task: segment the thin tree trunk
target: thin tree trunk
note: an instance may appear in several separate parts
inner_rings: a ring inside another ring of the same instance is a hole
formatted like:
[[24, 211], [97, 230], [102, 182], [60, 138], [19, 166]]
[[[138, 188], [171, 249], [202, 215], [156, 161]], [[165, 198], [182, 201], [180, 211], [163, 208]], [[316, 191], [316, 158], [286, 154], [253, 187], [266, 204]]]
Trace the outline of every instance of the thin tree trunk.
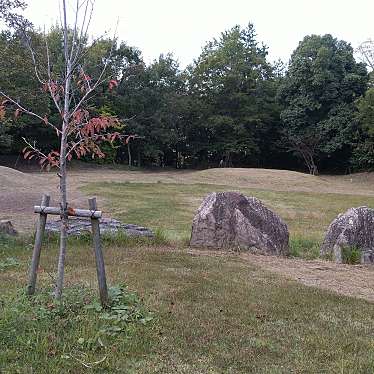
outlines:
[[62, 129], [60, 148], [60, 160], [59, 164], [60, 168], [60, 202], [61, 216], [60, 239], [60, 247], [58, 263], [58, 269], [55, 293], [55, 299], [60, 300], [62, 296], [63, 283], [64, 279], [64, 271], [67, 242], [68, 216], [67, 213], [67, 181], [66, 158], [67, 136], [67, 129], [69, 120], [70, 106], [71, 67], [71, 61], [69, 57], [69, 53], [67, 32], [68, 32], [66, 16], [66, 2], [63, 0], [64, 24], [64, 50], [66, 66], [66, 71], [64, 93], [64, 107]]
[[131, 169], [132, 163], [132, 157], [131, 153], [130, 142], [127, 143], [128, 159], [128, 165]]
[[231, 167], [231, 153], [230, 151], [226, 151], [225, 154], [225, 159], [224, 166], [225, 168], [230, 167]]
[[179, 165], [178, 161], [179, 157], [178, 148], [176, 145], [175, 158], [176, 156], [175, 161], [175, 168], [178, 169]]
[[308, 150], [304, 150], [306, 149], [299, 148], [298, 151], [302, 156], [307, 167], [310, 175], [318, 175], [318, 169], [314, 161], [314, 159], [313, 154]]
[[139, 150], [138, 151], [138, 166], [140, 169], [141, 165], [141, 154]]

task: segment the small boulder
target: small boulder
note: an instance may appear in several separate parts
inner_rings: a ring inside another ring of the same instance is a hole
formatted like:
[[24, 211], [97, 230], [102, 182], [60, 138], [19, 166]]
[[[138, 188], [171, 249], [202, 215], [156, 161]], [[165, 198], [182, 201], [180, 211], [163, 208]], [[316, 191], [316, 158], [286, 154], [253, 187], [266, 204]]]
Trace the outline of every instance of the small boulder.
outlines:
[[328, 229], [321, 247], [320, 252], [322, 256], [328, 256], [333, 258], [336, 262], [341, 263], [343, 262], [343, 250], [353, 248], [361, 252], [361, 263], [374, 263], [374, 210], [364, 206], [363, 207], [351, 208], [347, 210], [344, 214], [340, 214], [333, 220]]
[[283, 255], [288, 253], [289, 234], [287, 226], [277, 214], [266, 208], [260, 200], [254, 197], [248, 197], [236, 192], [223, 192], [221, 193], [211, 193], [206, 197], [198, 210], [193, 220], [192, 232], [190, 245], [196, 247], [221, 248], [233, 248], [238, 247], [244, 249], [252, 249], [259, 253], [266, 254]]
[[14, 228], [10, 220], [0, 220], [0, 234], [6, 234], [8, 235], [15, 236], [18, 234], [16, 230]]

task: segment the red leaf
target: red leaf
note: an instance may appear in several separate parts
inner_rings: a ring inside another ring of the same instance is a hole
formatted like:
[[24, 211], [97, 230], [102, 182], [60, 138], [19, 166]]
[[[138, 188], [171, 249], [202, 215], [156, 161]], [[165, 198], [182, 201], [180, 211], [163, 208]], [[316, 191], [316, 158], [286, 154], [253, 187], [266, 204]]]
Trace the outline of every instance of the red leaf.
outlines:
[[110, 90], [111, 90], [115, 87], [118, 87], [118, 83], [117, 80], [111, 79], [113, 80], [110, 80], [108, 85], [109, 89]]
[[47, 116], [44, 116], [43, 121], [47, 126], [48, 124], [48, 120]]
[[134, 137], [135, 136], [131, 135], [127, 137], [125, 143], [126, 144], [128, 144], [132, 137], [133, 139]]
[[14, 118], [17, 119], [20, 115], [22, 112], [20, 109], [16, 109], [14, 114]]
[[4, 120], [6, 115], [6, 111], [4, 106], [0, 106], [0, 120]]
[[33, 151], [28, 151], [24, 153], [24, 159], [27, 159], [28, 157], [32, 152]]

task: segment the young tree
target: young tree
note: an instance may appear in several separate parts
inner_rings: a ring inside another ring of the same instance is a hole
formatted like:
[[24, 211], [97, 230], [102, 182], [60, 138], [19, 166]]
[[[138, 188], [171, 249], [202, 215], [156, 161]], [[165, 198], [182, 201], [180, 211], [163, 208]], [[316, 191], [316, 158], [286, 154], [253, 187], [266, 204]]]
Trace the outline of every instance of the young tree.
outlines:
[[[111, 90], [117, 86], [117, 82], [114, 78], [109, 80], [107, 69], [109, 56], [105, 59], [101, 70], [96, 77], [89, 76], [86, 71], [85, 58], [89, 48], [88, 42], [88, 31], [92, 17], [94, 2], [90, 0], [75, 0], [72, 24], [69, 24], [69, 17], [67, 0], [61, 0], [61, 10], [62, 48], [60, 52], [63, 56], [52, 56], [47, 36], [45, 40], [45, 52], [44, 56], [37, 53], [33, 47], [29, 32], [24, 29], [23, 33], [28, 50], [31, 54], [34, 71], [43, 91], [48, 94], [58, 113], [58, 121], [52, 121], [46, 114], [32, 111], [0, 88], [0, 94], [3, 98], [0, 108], [0, 113], [10, 110], [14, 110], [14, 116], [27, 115], [34, 117], [44, 126], [50, 127], [59, 139], [59, 149], [45, 153], [34, 144], [25, 139], [27, 145], [24, 151], [24, 158], [39, 158], [39, 162], [42, 167], [47, 165], [58, 168], [60, 199], [60, 214], [62, 223], [60, 230], [60, 246], [55, 294], [56, 299], [60, 299], [62, 294], [64, 275], [64, 268], [67, 244], [68, 214], [67, 164], [74, 156], [79, 157], [88, 154], [99, 157], [105, 157], [100, 148], [100, 141], [113, 141], [120, 136], [118, 131], [107, 133], [110, 128], [118, 129], [122, 127], [117, 117], [106, 115], [100, 115], [96, 116], [88, 102], [97, 88], [107, 82]], [[62, 61], [62, 70], [57, 67], [52, 62], [58, 60]], [[94, 41], [91, 46], [95, 45]]]

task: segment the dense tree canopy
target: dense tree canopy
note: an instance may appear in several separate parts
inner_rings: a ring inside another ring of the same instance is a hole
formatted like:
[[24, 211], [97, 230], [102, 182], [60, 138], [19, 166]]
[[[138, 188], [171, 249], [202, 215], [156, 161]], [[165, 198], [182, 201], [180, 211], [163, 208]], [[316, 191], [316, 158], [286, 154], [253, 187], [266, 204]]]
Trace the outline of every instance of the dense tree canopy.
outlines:
[[366, 69], [364, 65], [355, 61], [352, 47], [344, 41], [340, 41], [329, 35], [320, 36], [313, 35], [305, 37], [291, 57], [289, 68], [279, 90], [279, 96], [284, 108], [281, 114], [283, 125], [283, 133], [286, 146], [302, 157], [312, 174], [317, 173], [317, 162], [321, 161], [326, 157], [341, 157], [343, 152], [352, 146], [354, 133], [356, 129], [355, 112], [355, 100], [365, 92], [368, 79]]
[[[117, 77], [114, 91], [104, 84], [91, 101], [91, 110], [96, 113], [114, 115], [126, 123], [123, 133], [135, 135], [127, 144], [114, 144], [106, 147], [106, 162], [126, 163], [132, 166], [208, 167], [231, 166], [307, 169], [314, 174], [318, 170], [343, 172], [349, 169], [368, 169], [374, 165], [374, 95], [372, 87], [368, 89], [369, 76], [364, 63], [356, 62], [351, 45], [328, 35], [320, 36], [316, 35], [306, 36], [293, 53], [288, 66], [268, 61], [268, 48], [259, 42], [253, 24], [246, 27], [234, 26], [206, 44], [193, 64], [182, 70], [172, 54], [164, 54], [148, 65], [143, 62], [141, 51], [120, 41], [108, 39], [91, 42], [87, 40], [85, 64], [81, 68], [87, 76], [96, 78], [105, 63], [109, 61], [107, 77]], [[52, 118], [57, 114], [52, 104], [34, 76], [32, 61], [21, 32], [6, 30], [0, 34], [0, 87], [36, 111]], [[22, 137], [37, 141], [40, 146], [50, 148], [55, 140], [47, 127], [36, 126], [35, 120], [25, 116], [15, 117], [13, 113], [0, 112], [0, 153], [18, 153], [23, 147]], [[37, 31], [33, 31], [31, 40], [39, 62], [46, 65], [45, 37], [50, 51], [52, 70], [57, 76], [62, 67], [61, 55], [62, 33], [58, 26], [54, 26], [45, 36]], [[9, 2], [8, 13], [12, 18], [13, 2]]]
[[221, 159], [225, 165], [254, 163], [261, 158], [260, 139], [266, 136], [273, 123], [278, 121], [279, 115], [275, 101], [276, 87], [273, 68], [267, 60], [267, 48], [257, 42], [254, 27], [250, 24], [245, 30], [237, 26], [221, 34], [220, 38], [214, 40], [206, 45], [202, 53], [190, 70], [189, 85], [189, 91], [197, 105], [199, 116], [197, 123], [199, 131], [195, 133], [197, 137], [194, 142], [199, 143], [201, 137], [210, 139], [209, 144], [203, 144], [202, 148], [195, 151], [205, 152], [205, 156], [218, 164]]

